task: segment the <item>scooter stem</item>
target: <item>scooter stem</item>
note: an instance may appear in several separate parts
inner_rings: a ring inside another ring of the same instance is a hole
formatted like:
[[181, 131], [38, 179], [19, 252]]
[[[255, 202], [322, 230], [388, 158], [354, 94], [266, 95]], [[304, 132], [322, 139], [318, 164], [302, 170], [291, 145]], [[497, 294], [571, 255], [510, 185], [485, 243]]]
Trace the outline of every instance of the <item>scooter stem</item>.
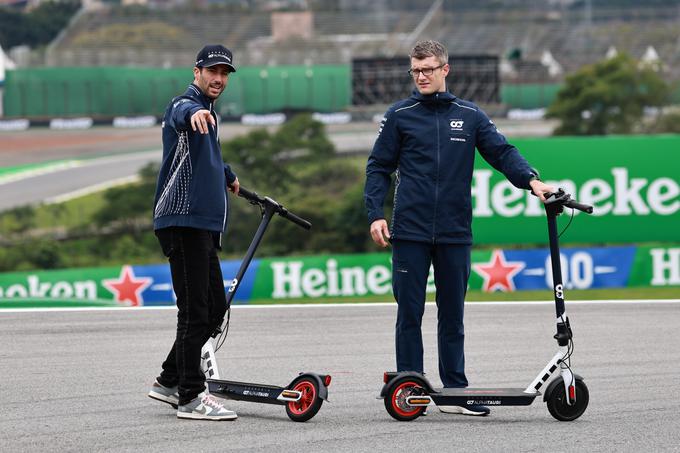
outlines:
[[228, 290], [226, 299], [227, 301], [227, 309], [229, 309], [236, 292], [236, 290], [240, 284], [254, 256], [256, 250], [264, 235], [269, 223], [276, 212], [275, 205], [265, 202], [263, 210], [262, 219], [258, 228], [241, 263], [240, 267]]
[[564, 293], [564, 288], [562, 278], [560, 253], [559, 248], [559, 242], [557, 230], [557, 215], [562, 212], [563, 208], [559, 203], [545, 205], [547, 216], [551, 263], [554, 295], [556, 314], [556, 318], [559, 319], [565, 314]]

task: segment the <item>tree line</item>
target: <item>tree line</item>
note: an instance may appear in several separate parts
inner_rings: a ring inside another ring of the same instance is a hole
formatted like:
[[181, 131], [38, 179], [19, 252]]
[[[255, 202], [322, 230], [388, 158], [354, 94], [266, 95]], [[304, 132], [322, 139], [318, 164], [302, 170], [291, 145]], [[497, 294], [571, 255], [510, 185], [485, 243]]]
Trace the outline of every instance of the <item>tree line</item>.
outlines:
[[[263, 128], [222, 143], [223, 159], [231, 164], [243, 186], [275, 199], [291, 211], [311, 222], [313, 226], [309, 232], [278, 216], [274, 218], [258, 251], [258, 256], [277, 256], [299, 254], [364, 252], [375, 249], [370, 241], [363, 200], [364, 159], [338, 157], [323, 125], [308, 115], [298, 115], [272, 133]], [[139, 183], [109, 189], [104, 194], [104, 202], [87, 221], [75, 227], [40, 230], [36, 222], [36, 211], [47, 207], [20, 207], [5, 213], [0, 220], [0, 271], [115, 265], [126, 263], [156, 263], [164, 260], [152, 230], [152, 210], [158, 166], [150, 165], [141, 170]], [[245, 253], [261, 219], [259, 208], [229, 194], [230, 210], [226, 236], [224, 240], [222, 257], [239, 258]]]
[[6, 7], [0, 7], [0, 45], [6, 49], [21, 45], [26, 45], [32, 48], [46, 45], [53, 40], [62, 29], [67, 25], [71, 18], [80, 8], [80, 0], [44, 1], [36, 7], [26, 12], [19, 11]]

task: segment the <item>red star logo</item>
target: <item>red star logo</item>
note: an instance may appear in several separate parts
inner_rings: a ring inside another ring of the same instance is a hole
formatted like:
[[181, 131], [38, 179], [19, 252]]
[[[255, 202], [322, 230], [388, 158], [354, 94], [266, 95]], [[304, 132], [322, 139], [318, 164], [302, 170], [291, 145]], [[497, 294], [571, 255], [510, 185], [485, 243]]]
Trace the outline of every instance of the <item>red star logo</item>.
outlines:
[[515, 287], [513, 277], [525, 267], [525, 263], [521, 262], [507, 262], [502, 251], [503, 250], [494, 250], [491, 259], [489, 263], [474, 264], [472, 267], [479, 275], [483, 277], [484, 281], [482, 289], [486, 292], [491, 292], [496, 290], [507, 291], [514, 291]]
[[139, 306], [143, 301], [141, 294], [154, 280], [148, 277], [142, 277], [136, 278], [131, 266], [126, 265], [122, 267], [120, 275], [118, 279], [106, 279], [102, 280], [102, 285], [115, 295], [115, 300], [120, 303], [128, 301], [130, 306]]

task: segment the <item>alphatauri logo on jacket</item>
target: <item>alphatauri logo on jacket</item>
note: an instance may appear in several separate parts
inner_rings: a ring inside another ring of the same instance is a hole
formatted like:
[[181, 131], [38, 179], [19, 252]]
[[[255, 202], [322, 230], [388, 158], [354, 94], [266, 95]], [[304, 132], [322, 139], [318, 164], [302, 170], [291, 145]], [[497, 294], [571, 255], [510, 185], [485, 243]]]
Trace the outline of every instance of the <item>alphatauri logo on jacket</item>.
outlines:
[[451, 131], [462, 132], [463, 130], [464, 121], [460, 119], [451, 119], [450, 122]]

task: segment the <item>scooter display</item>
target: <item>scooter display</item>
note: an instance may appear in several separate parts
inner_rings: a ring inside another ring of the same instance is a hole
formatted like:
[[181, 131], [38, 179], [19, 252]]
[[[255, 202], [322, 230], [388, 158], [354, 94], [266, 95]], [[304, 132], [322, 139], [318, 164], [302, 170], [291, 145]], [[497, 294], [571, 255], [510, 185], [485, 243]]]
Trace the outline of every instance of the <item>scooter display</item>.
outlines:
[[201, 365], [206, 377], [206, 382], [210, 393], [223, 398], [261, 403], [285, 405], [287, 415], [292, 420], [298, 422], [308, 421], [317, 414], [323, 403], [328, 397], [328, 389], [332, 376], [308, 372], [301, 373], [285, 387], [232, 381], [221, 379], [215, 355], [226, 339], [231, 313], [231, 304], [237, 290], [273, 216], [276, 214], [307, 230], [311, 229], [311, 223], [299, 217], [274, 200], [268, 197], [262, 197], [255, 193], [241, 187], [238, 195], [261, 209], [262, 219], [237, 273], [228, 290], [227, 297], [227, 313], [221, 325], [203, 347], [201, 353]]
[[572, 371], [570, 361], [573, 352], [572, 331], [569, 320], [566, 314], [556, 219], [563, 211], [564, 207], [575, 209], [590, 214], [593, 210], [592, 206], [581, 204], [572, 199], [570, 195], [560, 189], [555, 193], [547, 194], [545, 204], [547, 217], [551, 259], [557, 332], [554, 336], [558, 344], [558, 351], [544, 368], [526, 388], [434, 388], [421, 373], [409, 371], [384, 373], [384, 385], [379, 396], [383, 398], [387, 412], [394, 418], [400, 421], [412, 421], [423, 415], [428, 405], [432, 403], [438, 406], [484, 405], [489, 406], [514, 405], [530, 405], [536, 397], [541, 395], [539, 390], [559, 368], [559, 375], [548, 384], [543, 398], [551, 415], [556, 419], [562, 421], [572, 421], [580, 417], [586, 410], [589, 400], [589, 392], [583, 378]]

